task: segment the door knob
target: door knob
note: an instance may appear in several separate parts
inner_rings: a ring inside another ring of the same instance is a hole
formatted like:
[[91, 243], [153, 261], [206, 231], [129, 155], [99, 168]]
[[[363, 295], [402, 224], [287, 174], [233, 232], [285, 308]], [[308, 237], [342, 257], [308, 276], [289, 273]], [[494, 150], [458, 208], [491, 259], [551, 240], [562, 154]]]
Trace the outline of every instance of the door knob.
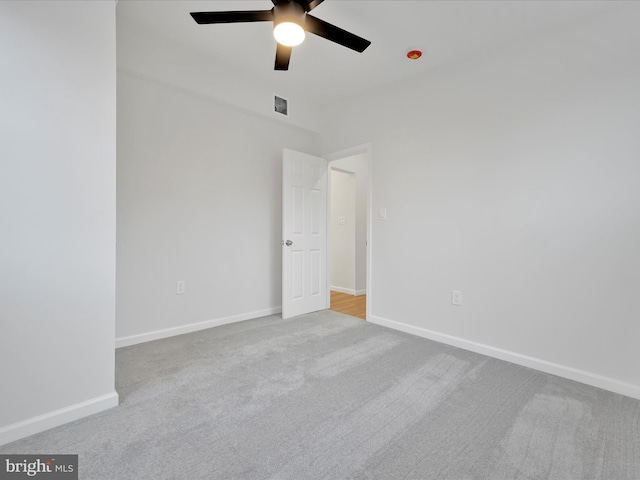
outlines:
[[292, 246], [293, 244], [294, 243], [290, 240], [286, 240], [285, 245], [288, 246]]

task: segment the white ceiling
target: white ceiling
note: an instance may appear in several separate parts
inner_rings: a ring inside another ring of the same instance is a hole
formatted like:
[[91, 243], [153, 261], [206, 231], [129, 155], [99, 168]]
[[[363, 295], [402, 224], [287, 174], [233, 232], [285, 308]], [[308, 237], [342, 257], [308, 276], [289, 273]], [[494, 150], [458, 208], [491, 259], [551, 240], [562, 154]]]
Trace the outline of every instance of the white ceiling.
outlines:
[[[273, 71], [275, 45], [271, 22], [215, 25], [197, 25], [188, 13], [194, 11], [267, 10], [273, 6], [270, 0], [120, 0], [117, 5], [118, 19], [160, 34], [177, 43], [205, 54], [221, 68], [231, 68], [262, 82], [273, 85], [286, 85], [288, 90], [302, 93], [315, 103], [320, 104], [346, 97], [413, 75], [466, 59], [548, 29], [577, 22], [623, 5], [625, 1], [599, 0], [582, 1], [578, 0], [440, 0], [387, 1], [381, 0], [326, 0], [311, 13], [315, 16], [370, 40], [372, 44], [362, 55], [313, 35], [309, 35], [303, 44], [294, 49], [288, 72]], [[414, 47], [423, 50], [424, 56], [418, 61], [407, 60], [406, 52]]]

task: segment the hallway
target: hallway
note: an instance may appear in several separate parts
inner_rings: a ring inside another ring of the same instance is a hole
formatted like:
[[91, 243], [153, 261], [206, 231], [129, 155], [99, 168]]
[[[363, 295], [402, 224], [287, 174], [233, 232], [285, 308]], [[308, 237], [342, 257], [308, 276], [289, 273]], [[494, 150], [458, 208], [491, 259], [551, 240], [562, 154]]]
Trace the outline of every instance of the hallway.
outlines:
[[344, 293], [333, 291], [331, 291], [331, 310], [356, 317], [361, 319], [366, 320], [366, 295], [356, 296]]

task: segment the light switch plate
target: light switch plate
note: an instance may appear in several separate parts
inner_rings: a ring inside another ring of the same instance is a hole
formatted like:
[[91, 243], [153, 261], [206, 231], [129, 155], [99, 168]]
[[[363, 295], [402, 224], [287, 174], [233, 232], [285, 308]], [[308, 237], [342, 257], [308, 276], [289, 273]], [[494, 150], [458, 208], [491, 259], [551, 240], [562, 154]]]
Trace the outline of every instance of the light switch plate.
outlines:
[[457, 290], [452, 290], [452, 294], [451, 298], [452, 304], [458, 306], [462, 306], [462, 292]]

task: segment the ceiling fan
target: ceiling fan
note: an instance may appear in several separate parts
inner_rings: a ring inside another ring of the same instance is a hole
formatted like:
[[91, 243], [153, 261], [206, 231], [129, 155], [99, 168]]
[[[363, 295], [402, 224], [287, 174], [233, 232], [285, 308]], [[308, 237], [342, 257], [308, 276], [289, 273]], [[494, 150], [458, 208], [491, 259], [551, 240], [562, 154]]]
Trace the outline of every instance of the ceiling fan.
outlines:
[[303, 42], [306, 32], [314, 34], [361, 53], [372, 43], [367, 40], [317, 18], [308, 13], [322, 3], [325, 0], [272, 0], [274, 7], [270, 10], [228, 11], [218, 12], [192, 12], [191, 16], [199, 24], [238, 23], [251, 22], [272, 21], [274, 25], [274, 36], [278, 42], [276, 51], [275, 70], [288, 70], [290, 60], [293, 47]]

